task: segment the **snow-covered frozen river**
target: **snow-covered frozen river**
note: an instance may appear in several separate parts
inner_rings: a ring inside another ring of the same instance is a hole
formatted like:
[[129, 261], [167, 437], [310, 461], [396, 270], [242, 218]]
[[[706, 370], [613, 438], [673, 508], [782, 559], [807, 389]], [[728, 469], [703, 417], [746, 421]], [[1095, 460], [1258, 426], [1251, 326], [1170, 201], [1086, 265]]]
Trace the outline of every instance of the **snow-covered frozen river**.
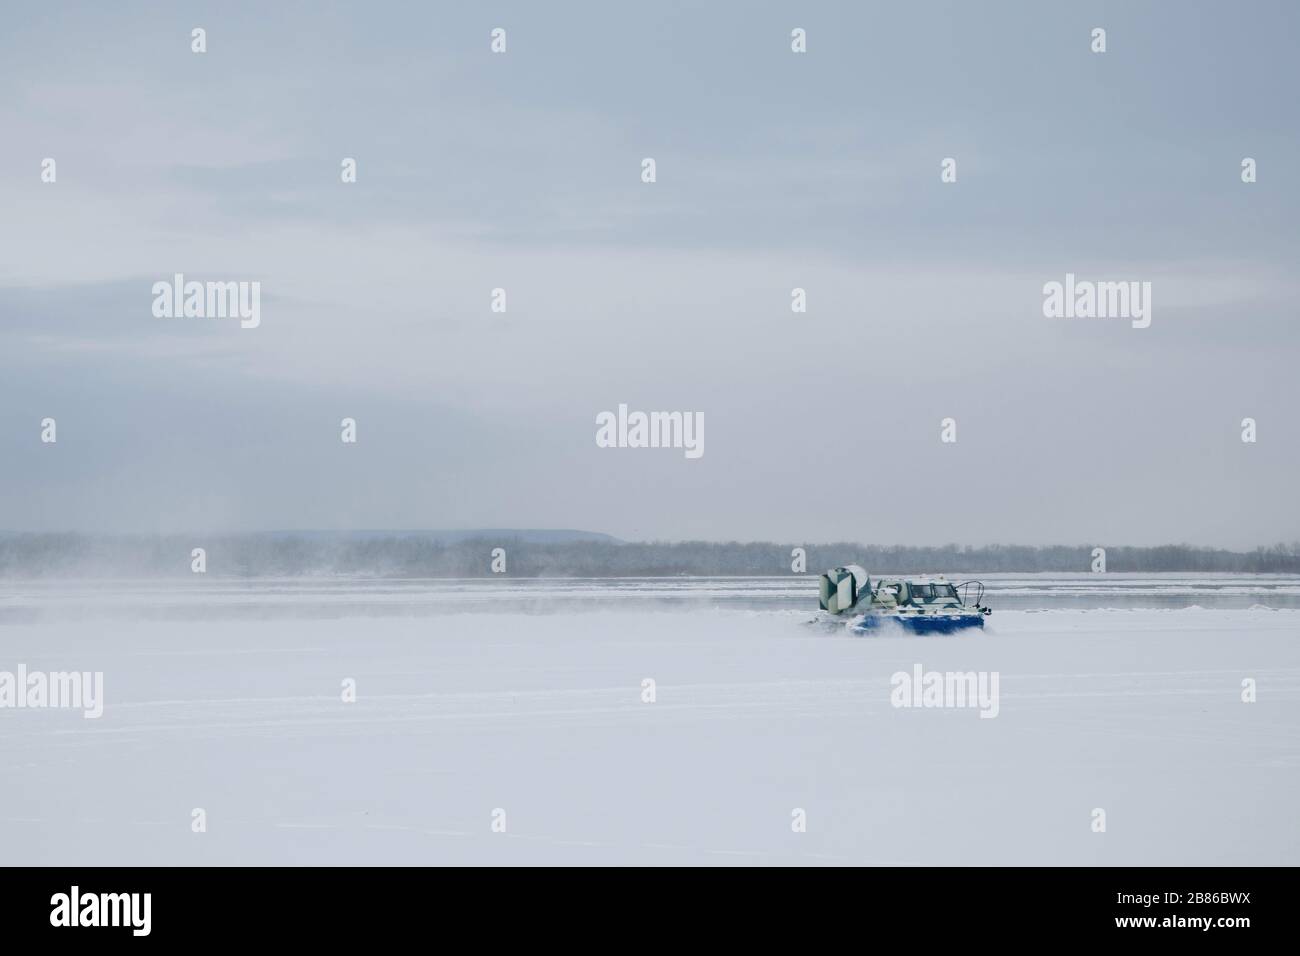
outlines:
[[[15, 864], [453, 863], [1300, 864], [1300, 614], [1294, 577], [983, 575], [995, 613], [978, 636], [854, 637], [804, 627], [815, 602], [812, 579], [455, 582], [337, 580], [0, 583], [0, 672], [103, 672], [103, 716], [87, 720], [78, 709], [0, 707], [0, 859]], [[997, 677], [996, 717], [974, 706], [897, 707], [896, 676], [921, 671]]]

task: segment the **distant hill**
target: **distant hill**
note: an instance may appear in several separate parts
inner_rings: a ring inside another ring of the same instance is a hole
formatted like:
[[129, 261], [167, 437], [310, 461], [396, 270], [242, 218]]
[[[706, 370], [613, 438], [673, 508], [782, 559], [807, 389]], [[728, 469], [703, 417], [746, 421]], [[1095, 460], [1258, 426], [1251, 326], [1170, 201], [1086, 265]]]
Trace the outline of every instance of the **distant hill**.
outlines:
[[277, 530], [263, 533], [268, 537], [275, 539], [362, 541], [417, 538], [451, 544], [474, 540], [517, 541], [534, 544], [583, 542], [622, 543], [619, 539], [604, 533], [570, 529], [429, 529], [425, 530]]

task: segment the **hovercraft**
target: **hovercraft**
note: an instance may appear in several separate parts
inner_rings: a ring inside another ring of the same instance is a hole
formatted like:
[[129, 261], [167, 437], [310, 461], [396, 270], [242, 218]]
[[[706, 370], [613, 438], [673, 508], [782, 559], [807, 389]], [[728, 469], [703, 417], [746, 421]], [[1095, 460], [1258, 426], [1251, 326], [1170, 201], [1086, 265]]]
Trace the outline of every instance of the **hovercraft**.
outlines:
[[884, 627], [897, 626], [910, 634], [949, 633], [973, 628], [982, 629], [991, 609], [982, 605], [984, 585], [976, 580], [952, 585], [943, 576], [929, 577], [882, 579], [873, 585], [866, 571], [861, 566], [852, 565], [833, 569], [819, 577], [819, 602], [821, 609], [837, 618], [854, 613], [847, 626], [855, 633], [869, 633]]

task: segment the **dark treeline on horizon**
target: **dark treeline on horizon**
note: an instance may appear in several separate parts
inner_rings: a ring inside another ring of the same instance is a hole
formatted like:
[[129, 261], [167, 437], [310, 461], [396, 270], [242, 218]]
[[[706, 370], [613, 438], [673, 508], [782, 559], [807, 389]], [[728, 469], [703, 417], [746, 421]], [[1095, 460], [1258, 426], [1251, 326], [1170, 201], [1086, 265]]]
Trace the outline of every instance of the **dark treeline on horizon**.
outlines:
[[[780, 575], [792, 573], [792, 544], [703, 542], [531, 541], [503, 532], [498, 536], [446, 542], [433, 535], [402, 534], [353, 537], [343, 533], [160, 536], [105, 536], [74, 534], [0, 534], [0, 577], [113, 577], [191, 575], [192, 549], [204, 548], [207, 574], [222, 577], [252, 577], [348, 574], [384, 577], [492, 577], [492, 549], [504, 548], [508, 577], [600, 577], [701, 575]], [[1014, 545], [913, 547], [837, 543], [805, 546], [808, 574], [849, 563], [861, 564], [874, 574], [1013, 572], [1091, 572], [1094, 546], [1022, 546]], [[1300, 542], [1243, 552], [1178, 545], [1106, 548], [1107, 572], [1207, 572], [1300, 573]]]

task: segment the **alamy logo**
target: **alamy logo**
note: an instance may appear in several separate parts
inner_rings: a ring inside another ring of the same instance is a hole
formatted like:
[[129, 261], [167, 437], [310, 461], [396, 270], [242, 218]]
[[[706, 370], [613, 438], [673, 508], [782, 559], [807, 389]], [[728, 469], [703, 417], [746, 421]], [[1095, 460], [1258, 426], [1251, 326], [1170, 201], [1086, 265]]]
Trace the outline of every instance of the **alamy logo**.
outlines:
[[53, 708], [60, 709], [82, 709], [84, 719], [97, 719], [103, 715], [103, 672], [29, 672], [24, 664], [19, 664], [16, 672], [0, 671], [0, 708], [29, 709]]
[[1131, 318], [1133, 328], [1148, 328], [1152, 318], [1151, 282], [1125, 281], [1076, 281], [1075, 273], [1066, 273], [1065, 282], [1049, 281], [1042, 288], [1044, 297], [1043, 314], [1049, 318]]
[[602, 448], [681, 448], [688, 459], [698, 459], [704, 454], [703, 425], [703, 412], [628, 412], [627, 404], [619, 404], [617, 413], [602, 410], [596, 417], [596, 445]]
[[895, 672], [891, 678], [891, 705], [896, 708], [980, 708], [980, 718], [995, 718], [999, 712], [999, 672], [954, 672], [924, 671], [922, 665], [917, 663], [910, 674], [904, 671]]
[[50, 925], [56, 927], [131, 927], [134, 936], [149, 936], [151, 929], [151, 893], [81, 893], [78, 886], [73, 885], [68, 893], [56, 893], [51, 898]]
[[183, 274], [176, 273], [172, 281], [156, 281], [152, 287], [153, 300], [152, 313], [156, 318], [238, 318], [243, 329], [257, 328], [260, 324], [260, 281], [186, 281]]

